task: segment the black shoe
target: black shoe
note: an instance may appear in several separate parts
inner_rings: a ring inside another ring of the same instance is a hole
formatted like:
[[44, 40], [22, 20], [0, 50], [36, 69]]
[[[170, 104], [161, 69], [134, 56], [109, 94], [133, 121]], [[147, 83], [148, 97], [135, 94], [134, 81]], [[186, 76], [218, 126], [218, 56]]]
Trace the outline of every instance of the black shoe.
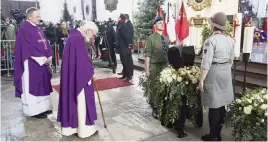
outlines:
[[43, 113], [44, 114], [48, 115], [53, 113], [53, 111], [51, 110], [49, 110]]
[[97, 129], [96, 132], [91, 136], [94, 136], [98, 134], [99, 133]]
[[42, 119], [47, 118], [47, 115], [46, 115], [42, 113], [34, 116], [30, 116], [38, 119]]
[[119, 78], [123, 80], [127, 77], [123, 76], [121, 77]]
[[124, 82], [128, 82], [133, 78], [129, 77], [126, 77], [124, 80]]
[[208, 134], [204, 135], [200, 138], [204, 141], [221, 141], [221, 137], [220, 136], [218, 137], [214, 137]]
[[122, 71], [121, 73], [118, 73], [118, 75], [123, 75]]

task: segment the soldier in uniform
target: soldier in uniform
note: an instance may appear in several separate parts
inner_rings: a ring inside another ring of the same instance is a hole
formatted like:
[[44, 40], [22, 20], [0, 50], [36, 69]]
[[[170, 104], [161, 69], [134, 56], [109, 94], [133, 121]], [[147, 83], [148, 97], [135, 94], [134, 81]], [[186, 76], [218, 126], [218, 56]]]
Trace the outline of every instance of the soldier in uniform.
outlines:
[[[151, 88], [153, 87], [154, 79], [159, 75], [163, 68], [167, 66], [168, 62], [168, 60], [167, 55], [169, 42], [167, 37], [165, 37], [162, 33], [164, 29], [164, 23], [162, 18], [161, 17], [157, 17], [153, 20], [152, 24], [155, 26], [156, 32], [149, 36], [146, 42], [145, 49], [145, 69], [146, 77], [147, 77], [149, 81], [149, 86], [147, 87]], [[152, 100], [154, 96], [153, 97], [154, 94], [153, 89], [150, 89], [148, 97], [150, 105], [151, 105], [153, 109], [153, 113], [152, 114], [156, 117], [153, 101]]]
[[209, 112], [208, 117], [209, 119], [210, 133], [203, 136], [201, 139], [205, 141], [221, 140], [221, 131], [223, 123], [224, 118], [226, 113], [225, 106], [231, 103], [234, 99], [232, 80], [231, 67], [233, 62], [234, 54], [234, 46], [235, 44], [233, 39], [225, 34], [226, 26], [226, 22], [227, 18], [225, 14], [221, 12], [219, 12], [212, 17], [208, 19], [208, 21], [213, 29], [213, 35], [207, 39], [204, 43], [203, 58], [201, 66], [201, 70], [200, 83], [202, 105], [209, 108]]

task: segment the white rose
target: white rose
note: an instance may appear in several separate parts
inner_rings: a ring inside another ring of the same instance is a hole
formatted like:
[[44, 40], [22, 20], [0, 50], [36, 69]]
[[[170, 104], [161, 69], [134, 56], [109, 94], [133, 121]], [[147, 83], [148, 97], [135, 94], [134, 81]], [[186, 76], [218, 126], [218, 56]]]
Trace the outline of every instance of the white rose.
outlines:
[[176, 74], [173, 74], [172, 77], [174, 80], [178, 77], [177, 76]]
[[259, 104], [254, 103], [254, 107], [255, 107]]
[[182, 79], [179, 75], [177, 78], [178, 83], [179, 82], [183, 81], [182, 80]]
[[264, 102], [264, 99], [259, 100], [262, 102]]
[[265, 116], [268, 116], [268, 112], [265, 112]]
[[262, 97], [267, 100], [268, 100], [268, 94], [267, 94]]
[[267, 104], [263, 104], [259, 107], [263, 110], [266, 110], [268, 106]]
[[258, 101], [259, 100], [261, 99], [259, 95], [256, 97]]
[[250, 103], [252, 103], [252, 100], [250, 99], [245, 99]]
[[239, 106], [239, 110], [242, 110], [241, 106], [240, 108]]
[[171, 83], [173, 79], [171, 78], [173, 77], [168, 77], [167, 80], [168, 83]]
[[187, 86], [188, 82], [188, 81], [186, 81], [185, 83]]
[[262, 119], [261, 121], [263, 124], [264, 120], [264, 119]]
[[244, 113], [247, 114], [251, 114], [252, 108], [254, 108], [250, 105], [245, 107], [244, 108]]
[[241, 100], [240, 99], [236, 99], [236, 101], [239, 105], [241, 102]]

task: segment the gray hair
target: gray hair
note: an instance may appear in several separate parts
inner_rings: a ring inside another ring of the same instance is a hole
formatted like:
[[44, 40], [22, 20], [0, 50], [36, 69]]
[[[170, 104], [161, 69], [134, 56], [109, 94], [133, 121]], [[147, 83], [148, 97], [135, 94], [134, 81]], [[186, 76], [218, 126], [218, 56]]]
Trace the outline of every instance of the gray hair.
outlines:
[[40, 10], [34, 7], [31, 7], [26, 10], [26, 14], [27, 18], [31, 17], [34, 11], [38, 11]]
[[94, 22], [90, 21], [87, 21], [83, 20], [85, 21], [80, 21], [79, 23], [79, 27], [86, 29], [90, 29], [96, 32], [97, 33], [98, 32], [98, 28], [96, 24]]

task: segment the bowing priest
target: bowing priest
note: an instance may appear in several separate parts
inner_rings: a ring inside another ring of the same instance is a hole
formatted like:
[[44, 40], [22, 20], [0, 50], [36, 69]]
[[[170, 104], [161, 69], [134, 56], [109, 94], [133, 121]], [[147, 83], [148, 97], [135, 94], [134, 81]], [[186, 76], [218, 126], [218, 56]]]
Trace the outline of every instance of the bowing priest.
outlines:
[[88, 49], [85, 43], [90, 41], [90, 38], [94, 36], [98, 32], [98, 27], [91, 21], [82, 21], [77, 28], [72, 30], [68, 38], [67, 39], [62, 58], [62, 65], [60, 85], [60, 90], [57, 120], [61, 123], [62, 131], [62, 135], [69, 136], [77, 133], [80, 138], [84, 138], [89, 137], [98, 133], [94, 127], [95, 120], [97, 120], [94, 91], [93, 81], [94, 69], [91, 62], [90, 58], [88, 55]]
[[38, 118], [46, 118], [48, 114], [52, 112], [52, 104], [50, 94], [52, 92], [52, 88], [50, 80], [52, 76], [50, 66], [52, 58], [52, 54], [50, 45], [47, 39], [46, 39], [42, 30], [38, 25], [40, 20], [40, 11], [35, 8], [29, 8], [26, 12], [27, 19], [22, 25], [18, 31], [17, 36], [15, 43], [15, 54], [14, 77], [14, 84], [16, 91], [15, 96], [21, 98], [23, 107], [23, 112], [25, 116], [30, 116]]

